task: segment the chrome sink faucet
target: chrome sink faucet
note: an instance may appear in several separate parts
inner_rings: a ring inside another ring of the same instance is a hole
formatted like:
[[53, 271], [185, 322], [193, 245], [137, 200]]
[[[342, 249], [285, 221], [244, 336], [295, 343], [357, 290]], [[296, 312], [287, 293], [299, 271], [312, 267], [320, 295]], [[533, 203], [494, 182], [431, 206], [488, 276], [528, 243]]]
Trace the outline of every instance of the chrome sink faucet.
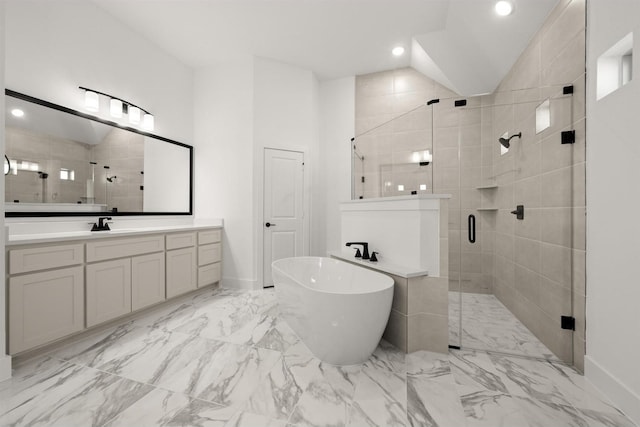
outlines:
[[349, 247], [353, 245], [360, 245], [363, 247], [363, 251], [361, 255], [358, 254], [360, 254], [359, 249], [356, 253], [355, 257], [361, 257], [365, 260], [369, 260], [371, 258], [370, 257], [368, 249], [368, 242], [347, 242], [345, 245]]
[[110, 229], [109, 225], [108, 225], [107, 221], [111, 221], [113, 219], [110, 217], [99, 217], [98, 222], [99, 223], [93, 223], [93, 227], [92, 227], [91, 231], [109, 231]]

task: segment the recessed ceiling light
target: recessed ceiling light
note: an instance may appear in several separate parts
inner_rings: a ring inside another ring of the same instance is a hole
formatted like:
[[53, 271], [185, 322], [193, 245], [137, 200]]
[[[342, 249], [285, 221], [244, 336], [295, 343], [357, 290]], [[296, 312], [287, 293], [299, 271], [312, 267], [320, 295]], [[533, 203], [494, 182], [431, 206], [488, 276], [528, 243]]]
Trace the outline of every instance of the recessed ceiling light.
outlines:
[[23, 110], [16, 108], [15, 108], [11, 110], [12, 115], [16, 117], [23, 117], [25, 113], [24, 112]]
[[392, 54], [395, 56], [399, 56], [403, 55], [405, 51], [404, 47], [400, 46], [399, 46], [392, 48]]
[[495, 3], [495, 10], [498, 15], [503, 16], [507, 16], [511, 14], [513, 10], [513, 6], [511, 2], [506, 0], [502, 0]]

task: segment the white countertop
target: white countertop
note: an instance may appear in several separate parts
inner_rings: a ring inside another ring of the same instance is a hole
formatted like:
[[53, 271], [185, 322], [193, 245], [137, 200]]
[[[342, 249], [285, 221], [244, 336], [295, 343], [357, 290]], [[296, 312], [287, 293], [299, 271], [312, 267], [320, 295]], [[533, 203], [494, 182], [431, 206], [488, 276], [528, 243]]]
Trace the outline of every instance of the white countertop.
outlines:
[[119, 228], [111, 224], [112, 230], [108, 231], [99, 231], [93, 232], [88, 230], [77, 230], [48, 232], [33, 234], [7, 234], [6, 246], [11, 246], [27, 244], [58, 242], [80, 240], [89, 240], [105, 238], [123, 237], [150, 234], [185, 231], [194, 231], [213, 228], [222, 228], [222, 223], [204, 223], [172, 225], [156, 225], [148, 227], [127, 227]]
[[377, 262], [371, 262], [367, 260], [363, 260], [360, 258], [355, 258], [352, 251], [345, 253], [338, 251], [329, 251], [329, 256], [347, 261], [365, 267], [377, 270], [405, 278], [411, 278], [415, 277], [428, 276], [428, 271], [423, 269], [418, 269], [410, 267], [402, 266], [384, 261], [384, 259], [381, 259]]

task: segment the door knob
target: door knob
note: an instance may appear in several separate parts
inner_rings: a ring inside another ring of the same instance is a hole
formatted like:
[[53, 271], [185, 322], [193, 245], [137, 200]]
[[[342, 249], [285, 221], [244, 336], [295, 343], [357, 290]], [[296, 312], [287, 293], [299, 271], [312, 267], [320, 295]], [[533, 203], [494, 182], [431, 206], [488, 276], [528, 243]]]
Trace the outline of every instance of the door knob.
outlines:
[[265, 226], [268, 228], [272, 226], [276, 226], [277, 225], [269, 222], [267, 222], [266, 221]]

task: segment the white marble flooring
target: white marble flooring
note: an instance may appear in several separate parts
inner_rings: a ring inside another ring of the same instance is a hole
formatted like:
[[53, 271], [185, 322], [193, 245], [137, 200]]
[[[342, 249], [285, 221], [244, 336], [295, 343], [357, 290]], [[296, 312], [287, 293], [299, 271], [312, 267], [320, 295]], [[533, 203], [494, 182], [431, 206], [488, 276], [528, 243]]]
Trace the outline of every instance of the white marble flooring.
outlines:
[[73, 343], [16, 367], [13, 379], [0, 384], [0, 426], [322, 426], [619, 426], [634, 426], [629, 420], [594, 389], [573, 369], [562, 364], [472, 351], [453, 351], [448, 354], [418, 352], [406, 355], [383, 341], [368, 362], [358, 366], [336, 367], [319, 362], [279, 318], [273, 290], [257, 291], [206, 290], [119, 326]]
[[[462, 293], [449, 291], [449, 343], [464, 348], [500, 352], [530, 357], [559, 361], [560, 359], [555, 355], [492, 294]], [[460, 339], [460, 321], [462, 321], [462, 339]], [[462, 306], [459, 304], [462, 298]], [[462, 310], [462, 317], [459, 316]]]

